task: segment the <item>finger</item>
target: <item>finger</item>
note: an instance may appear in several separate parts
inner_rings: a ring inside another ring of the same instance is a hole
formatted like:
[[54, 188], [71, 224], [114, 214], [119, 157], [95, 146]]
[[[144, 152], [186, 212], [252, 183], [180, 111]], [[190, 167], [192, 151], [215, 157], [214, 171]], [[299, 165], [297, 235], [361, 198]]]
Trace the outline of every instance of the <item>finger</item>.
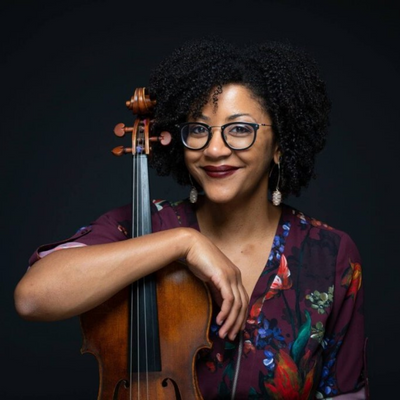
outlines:
[[[221, 300], [220, 311], [217, 316], [216, 319], [217, 324], [221, 326], [227, 326], [228, 319], [231, 313], [231, 311], [235, 301], [235, 296], [231, 289], [224, 289], [221, 293], [220, 291]], [[222, 330], [226, 332], [226, 329]]]
[[[228, 313], [220, 330], [220, 337], [224, 337], [227, 335], [230, 340], [234, 340], [234, 339], [239, 331], [242, 324], [243, 312], [244, 305], [242, 296], [238, 287], [235, 284], [232, 288], [233, 300], [228, 303], [227, 301]], [[224, 307], [224, 301], [222, 305]]]
[[240, 299], [241, 307], [238, 311], [238, 313], [230, 330], [228, 333], [228, 337], [232, 340], [235, 338], [241, 329], [244, 329], [245, 324], [248, 311], [248, 297], [246, 292], [242, 285], [239, 289], [240, 295]]
[[242, 306], [240, 310], [234, 325], [231, 330], [228, 334], [228, 337], [233, 336], [237, 336], [237, 335], [241, 329], [242, 331], [245, 327], [246, 322], [248, 313], [248, 309], [249, 299], [246, 291], [241, 285], [239, 288], [241, 299]]

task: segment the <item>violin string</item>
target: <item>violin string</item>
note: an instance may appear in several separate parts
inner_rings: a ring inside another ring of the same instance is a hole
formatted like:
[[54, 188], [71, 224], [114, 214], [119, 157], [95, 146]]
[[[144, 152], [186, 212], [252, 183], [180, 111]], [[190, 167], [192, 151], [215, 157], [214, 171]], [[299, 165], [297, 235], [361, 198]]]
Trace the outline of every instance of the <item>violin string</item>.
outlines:
[[[141, 163], [140, 153], [135, 156], [137, 160], [136, 167], [137, 165], [137, 178], [134, 182], [138, 182], [136, 197], [136, 210], [142, 210], [141, 205], [141, 192], [140, 188], [142, 187], [141, 176], [142, 178]], [[141, 307], [144, 313], [143, 317], [144, 319], [144, 324], [146, 320], [145, 303], [145, 278], [138, 281], [138, 285], [142, 291], [142, 294], [140, 300], [140, 305], [139, 310]], [[142, 338], [140, 334], [142, 332], [140, 328], [141, 322], [139, 316], [138, 331], [138, 354], [141, 350], [140, 341], [143, 339], [145, 342], [145, 354], [147, 353], [146, 344], [146, 335]], [[140, 224], [142, 223], [142, 215], [138, 215], [136, 226], [137, 231], [136, 233], [136, 237], [139, 237], [142, 232]], [[138, 363], [138, 379], [142, 371], [142, 365]], [[148, 387], [147, 382], [147, 364], [145, 369], [146, 379], [146, 388]], [[138, 399], [142, 398], [141, 397], [141, 390], [138, 394]]]
[[[146, 298], [147, 300], [146, 285], [146, 277], [144, 277], [143, 294], [143, 298], [144, 306], [143, 304], [144, 314], [144, 330], [145, 352], [145, 361], [146, 369], [145, 367], [146, 377], [146, 394], [147, 400], [149, 397], [149, 372], [148, 361], [149, 357], [148, 357], [147, 324], [147, 303]], [[141, 231], [143, 234], [144, 230], [144, 218], [141, 218]], [[139, 176], [142, 176], [142, 170], [141, 172], [142, 164], [140, 161], [139, 165], [140, 171]], [[140, 196], [141, 208], [142, 210], [143, 204], [143, 200], [142, 196]], [[142, 185], [139, 186], [142, 187]], [[140, 193], [142, 193], [141, 190]]]
[[[141, 304], [140, 293], [140, 283], [138, 280], [135, 285], [136, 287], [136, 320], [131, 324], [136, 323], [136, 331], [137, 341], [136, 345], [137, 359], [137, 363], [136, 367], [137, 373], [137, 399], [140, 399], [140, 373], [141, 369], [140, 360], [141, 351], [140, 344], [140, 314], [139, 312]], [[139, 217], [138, 212], [139, 208], [138, 189], [140, 187], [140, 183], [138, 180], [140, 176], [138, 169], [138, 160], [137, 155], [133, 155], [134, 173], [134, 181], [138, 185], [133, 187], [134, 205], [133, 215], [134, 215], [133, 227], [135, 231], [133, 233], [134, 237], [139, 237], [139, 223], [138, 225]], [[131, 355], [133, 352], [133, 347], [131, 347]], [[131, 321], [133, 318], [131, 315]]]
[[137, 342], [136, 346], [137, 352], [137, 387], [138, 393], [137, 397], [139, 400], [140, 396], [140, 321], [138, 320], [139, 316], [140, 302], [139, 287], [140, 286], [136, 285], [136, 289], [137, 299], [136, 303], [137, 311], [136, 327], [137, 335]]
[[[132, 313], [133, 313], [134, 301], [134, 293], [132, 289], [131, 290], [131, 328], [130, 333], [131, 331], [130, 340], [130, 374], [130, 399], [133, 399], [132, 387], [133, 365], [133, 337], [134, 321]], [[136, 313], [138, 313], [139, 301], [139, 294], [137, 284], [136, 286], [136, 306], [137, 308]], [[136, 346], [137, 350], [137, 365], [139, 365], [139, 347], [138, 345]], [[137, 336], [138, 338], [138, 325], [137, 320], [135, 320], [136, 324], [136, 328]], [[138, 392], [139, 390], [139, 383], [140, 385], [139, 379], [137, 383], [138, 387]]]
[[[149, 395], [149, 373], [148, 360], [148, 356], [147, 329], [147, 310], [146, 293], [144, 293], [144, 319], [145, 317], [144, 326], [145, 348], [145, 352], [146, 372], [146, 388], [147, 388], [146, 392], [147, 396], [146, 395], [147, 399]], [[144, 292], [146, 292], [146, 286], [144, 286]]]
[[[134, 295], [133, 290], [133, 285], [131, 285], [131, 299], [130, 316], [129, 353], [129, 399], [132, 400], [133, 398], [132, 388], [133, 378], [132, 380], [133, 372], [133, 351], [132, 353], [133, 345], [133, 328], [134, 330], [133, 321], [133, 309], [134, 305], [133, 300]], [[135, 231], [134, 233], [135, 225], [135, 213], [136, 207], [134, 207], [135, 197], [135, 188], [133, 184], [132, 185], [132, 226], [131, 224], [132, 230], [132, 237], [135, 238]], [[135, 182], [136, 176], [135, 162], [132, 162], [132, 182]], [[136, 308], [138, 303], [137, 300], [138, 296], [137, 285], [136, 287]], [[136, 346], [137, 348], [140, 346]], [[136, 356], [138, 357], [138, 353]]]
[[[136, 189], [133, 184], [133, 202], [132, 219], [133, 217], [132, 224], [132, 229], [135, 229], [135, 231], [132, 231], [132, 236], [135, 237], [137, 236], [136, 231], [136, 222], [137, 218], [136, 211], [137, 213], [136, 200]], [[137, 381], [138, 399], [139, 397], [139, 387], [140, 383], [139, 379], [139, 355], [140, 347], [137, 342], [136, 347], [137, 352], [136, 356], [137, 360], [136, 361], [137, 377]], [[136, 315], [138, 315], [139, 307], [139, 295], [138, 286], [136, 283]], [[134, 167], [133, 174], [134, 172], [133, 182], [136, 182], [137, 177], [136, 174], [136, 166], [135, 157], [133, 154], [133, 163]], [[136, 337], [138, 342], [139, 338], [138, 321], [135, 319]], [[131, 347], [130, 353], [132, 358], [133, 352], [133, 347]], [[131, 314], [131, 323], [133, 326], [134, 320], [133, 322], [133, 317]], [[131, 371], [130, 376], [133, 376], [133, 371]], [[131, 308], [133, 311], [133, 303]], [[131, 392], [132, 394], [132, 389]]]

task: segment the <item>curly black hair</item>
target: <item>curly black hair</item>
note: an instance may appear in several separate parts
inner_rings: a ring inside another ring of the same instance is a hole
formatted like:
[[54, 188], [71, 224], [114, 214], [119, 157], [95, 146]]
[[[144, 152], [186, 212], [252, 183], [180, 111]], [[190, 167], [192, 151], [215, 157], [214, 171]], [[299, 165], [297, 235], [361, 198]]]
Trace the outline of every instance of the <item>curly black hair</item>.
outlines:
[[[156, 67], [151, 74], [148, 89], [151, 97], [156, 99], [154, 131], [159, 132], [166, 130], [171, 132], [173, 139], [169, 147], [157, 146], [150, 162], [159, 175], [173, 175], [180, 184], [189, 184], [189, 174], [184, 163], [183, 148], [176, 125], [187, 120], [188, 116], [200, 112], [212, 95], [216, 102], [224, 85], [231, 83], [240, 84], [251, 90], [271, 117], [273, 133], [281, 151], [281, 168], [280, 189], [283, 195], [299, 195], [302, 187], [306, 187], [314, 174], [315, 155], [324, 148], [329, 120], [330, 102], [327, 96], [325, 84], [321, 78], [315, 60], [305, 52], [287, 43], [277, 42], [270, 42], [240, 47], [217, 37], [207, 37], [187, 42], [176, 50]], [[277, 180], [278, 169], [273, 167], [268, 187], [275, 189]]]

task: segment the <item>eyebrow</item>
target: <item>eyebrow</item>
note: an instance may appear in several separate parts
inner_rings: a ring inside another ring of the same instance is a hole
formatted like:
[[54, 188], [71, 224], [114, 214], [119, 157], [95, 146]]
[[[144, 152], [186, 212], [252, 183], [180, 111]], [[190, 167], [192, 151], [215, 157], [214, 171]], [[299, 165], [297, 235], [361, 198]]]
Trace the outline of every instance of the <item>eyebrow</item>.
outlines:
[[244, 113], [237, 113], [239, 114], [234, 114], [228, 117], [229, 122], [230, 121], [238, 118], [244, 116], [249, 116], [253, 118], [251, 115], [252, 114]]
[[[247, 116], [254, 118], [251, 114], [245, 113], [239, 113], [231, 115], [227, 118], [228, 121], [232, 121], [240, 117]], [[208, 117], [200, 113], [196, 116], [196, 118], [206, 120], [204, 121], [209, 121], [210, 119], [210, 117]]]

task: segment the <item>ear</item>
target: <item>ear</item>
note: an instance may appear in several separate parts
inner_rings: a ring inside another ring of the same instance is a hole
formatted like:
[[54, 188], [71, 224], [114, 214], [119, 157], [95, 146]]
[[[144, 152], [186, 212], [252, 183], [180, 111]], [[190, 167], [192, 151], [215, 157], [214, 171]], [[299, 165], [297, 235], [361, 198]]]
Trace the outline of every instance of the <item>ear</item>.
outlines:
[[273, 157], [275, 164], [278, 164], [280, 161], [282, 153], [280, 147], [277, 145], [276, 144], [274, 151]]

